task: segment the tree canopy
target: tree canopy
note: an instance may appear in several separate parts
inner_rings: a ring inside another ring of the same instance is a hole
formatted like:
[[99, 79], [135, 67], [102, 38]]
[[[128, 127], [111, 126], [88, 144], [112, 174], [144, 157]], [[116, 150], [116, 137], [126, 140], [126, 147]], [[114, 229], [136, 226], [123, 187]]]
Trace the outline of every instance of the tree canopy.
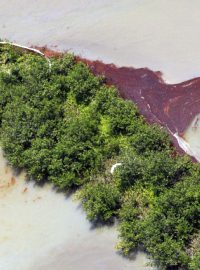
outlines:
[[[87, 214], [88, 219], [92, 221], [111, 222], [114, 218], [118, 218], [120, 240], [118, 246], [125, 255], [139, 248], [145, 249], [150, 255], [154, 263], [162, 269], [200, 270], [200, 166], [191, 162], [189, 158], [185, 156], [174, 155], [174, 151], [170, 138], [164, 129], [157, 125], [148, 125], [140, 114], [137, 108], [132, 102], [121, 99], [115, 87], [106, 85], [102, 77], [94, 76], [85, 64], [76, 61], [73, 55], [67, 54], [60, 57], [51, 58], [51, 68], [43, 57], [4, 45], [0, 47], [0, 118], [1, 142], [7, 158], [14, 167], [26, 169], [28, 176], [38, 181], [50, 181], [59, 189], [80, 188], [79, 197]], [[110, 172], [110, 166], [117, 162], [123, 163], [116, 168], [113, 175]]]

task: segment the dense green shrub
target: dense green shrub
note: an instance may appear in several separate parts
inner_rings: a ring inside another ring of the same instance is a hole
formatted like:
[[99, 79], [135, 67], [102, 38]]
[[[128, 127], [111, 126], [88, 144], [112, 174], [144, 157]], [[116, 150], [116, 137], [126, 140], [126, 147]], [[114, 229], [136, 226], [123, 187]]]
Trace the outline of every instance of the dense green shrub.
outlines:
[[191, 235], [199, 230], [200, 200], [200, 184], [198, 179], [192, 179], [191, 177], [181, 182], [177, 183], [174, 188], [167, 191], [159, 197], [154, 207], [150, 212], [143, 225], [144, 231], [144, 235], [143, 242], [147, 249], [159, 263], [167, 267], [172, 266], [186, 266], [189, 260], [188, 255], [185, 250], [185, 246], [189, 243]]
[[87, 214], [88, 219], [92, 220], [93, 221], [109, 221], [112, 217], [116, 216], [116, 214], [120, 204], [120, 192], [116, 184], [110, 183], [98, 183], [92, 184], [94, 183], [90, 184], [87, 184], [87, 185], [82, 192], [81, 198], [83, 203], [83, 207]]
[[126, 191], [123, 197], [122, 207], [119, 212], [120, 224], [119, 228], [121, 240], [119, 244], [118, 243], [118, 248], [122, 249], [125, 254], [127, 254], [131, 251], [139, 247], [142, 243], [141, 239], [143, 234], [143, 229], [141, 225], [143, 220], [148, 214], [149, 210], [153, 205], [153, 203], [156, 197], [153, 191], [149, 188], [144, 188], [140, 185], [136, 185]]
[[178, 267], [185, 266], [185, 270], [190, 260], [185, 248], [190, 243], [190, 236], [199, 230], [200, 200], [200, 180], [190, 177], [179, 182], [172, 189], [168, 189], [158, 197], [148, 189], [149, 195], [145, 197], [142, 189], [140, 188], [139, 192], [133, 189], [126, 196], [120, 212], [121, 225], [120, 226], [120, 233], [122, 237], [121, 247], [127, 252], [140, 245], [145, 246], [146, 250], [151, 254], [153, 258], [162, 269], [166, 269], [169, 267]]
[[119, 180], [122, 191], [138, 183], [142, 183], [144, 187], [145, 186], [151, 186], [157, 194], [158, 193], [163, 191], [167, 188], [171, 187], [185, 175], [189, 173], [190, 167], [191, 162], [186, 158], [176, 157], [172, 158], [167, 152], [160, 151], [156, 152], [151, 152], [147, 155], [137, 155], [134, 150], [132, 152], [129, 148], [121, 158], [122, 164], [117, 170], [117, 176]]
[[[126, 254], [137, 248], [141, 247], [150, 253], [155, 263], [163, 269], [195, 270], [200, 269], [200, 259], [198, 246], [200, 229], [200, 164], [193, 164], [188, 158], [175, 155], [170, 139], [162, 127], [147, 125], [135, 106], [132, 102], [121, 99], [116, 88], [105, 85], [102, 77], [95, 77], [83, 63], [77, 63], [73, 55], [67, 54], [61, 57], [51, 59], [51, 67], [45, 58], [6, 46], [0, 46], [0, 124], [2, 145], [9, 162], [16, 167], [25, 168], [29, 176], [38, 181], [52, 181], [56, 187], [60, 189], [82, 186], [80, 196], [88, 218], [92, 221], [110, 221], [114, 217], [119, 217], [119, 225], [120, 239], [119, 248]], [[113, 165], [115, 161], [123, 163], [111, 174], [106, 164]]]
[[131, 146], [136, 150], [137, 154], [144, 154], [146, 151], [148, 156], [148, 152], [153, 151], [162, 151], [171, 150], [171, 142], [167, 133], [160, 127], [156, 125], [150, 125], [152, 126], [146, 125], [140, 125], [140, 132], [135, 133], [131, 138]]
[[195, 253], [194, 257], [193, 257], [191, 262], [190, 265], [189, 269], [192, 270], [199, 270], [200, 268], [200, 252], [196, 254]]

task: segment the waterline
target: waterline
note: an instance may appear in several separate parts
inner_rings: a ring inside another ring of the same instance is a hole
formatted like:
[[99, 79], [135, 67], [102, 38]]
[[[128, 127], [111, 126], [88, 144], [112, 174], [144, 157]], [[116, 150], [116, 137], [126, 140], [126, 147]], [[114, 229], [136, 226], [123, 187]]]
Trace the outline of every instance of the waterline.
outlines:
[[135, 260], [129, 260], [124, 258], [116, 253], [115, 248], [117, 241], [117, 232], [115, 227], [105, 227], [97, 229], [91, 229], [91, 224], [88, 222], [79, 202], [74, 202], [72, 198], [68, 198], [62, 193], [57, 193], [50, 184], [41, 187], [32, 182], [25, 182], [25, 173], [16, 176], [13, 171], [6, 163], [2, 150], [0, 150], [0, 214], [1, 218], [0, 223], [0, 269], [7, 270], [67, 270], [78, 270], [84, 268], [88, 270], [148, 270], [153, 268], [145, 267], [147, 260], [145, 253], [138, 253]]

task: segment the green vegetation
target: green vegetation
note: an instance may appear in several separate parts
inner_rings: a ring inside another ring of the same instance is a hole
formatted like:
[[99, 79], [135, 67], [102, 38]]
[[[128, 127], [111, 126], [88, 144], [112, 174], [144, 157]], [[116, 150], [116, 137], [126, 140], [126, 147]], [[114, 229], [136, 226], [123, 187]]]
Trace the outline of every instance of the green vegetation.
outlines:
[[[126, 254], [140, 248], [144, 249], [152, 256], [154, 263], [161, 269], [200, 270], [200, 166], [191, 162], [188, 157], [175, 155], [171, 142], [166, 132], [160, 127], [155, 125], [149, 126], [140, 115], [135, 105], [129, 101], [122, 100], [115, 88], [106, 86], [103, 78], [94, 76], [83, 63], [77, 63], [72, 55], [67, 54], [59, 58], [51, 58], [51, 68], [45, 59], [40, 56], [20, 51], [9, 46], [1, 46], [0, 51], [0, 118], [1, 140], [5, 153], [10, 163], [16, 168], [25, 168], [29, 176], [37, 181], [50, 181], [58, 188], [63, 190], [80, 187], [78, 195], [82, 202], [88, 218], [92, 221], [111, 222], [116, 216], [119, 220], [119, 229], [120, 241], [117, 247]], [[121, 166], [117, 167], [112, 176], [110, 172], [111, 165], [117, 162], [122, 162]]]

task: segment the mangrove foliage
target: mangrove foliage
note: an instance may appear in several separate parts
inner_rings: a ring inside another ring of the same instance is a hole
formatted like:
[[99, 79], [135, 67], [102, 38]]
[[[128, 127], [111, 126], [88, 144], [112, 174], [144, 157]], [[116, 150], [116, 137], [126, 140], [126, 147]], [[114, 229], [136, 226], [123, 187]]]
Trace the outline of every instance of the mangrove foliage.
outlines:
[[[126, 255], [139, 248], [145, 249], [150, 255], [154, 263], [162, 269], [200, 270], [200, 168], [199, 164], [192, 163], [188, 157], [177, 155], [167, 134], [164, 129], [156, 125], [149, 126], [140, 114], [136, 106], [130, 101], [124, 100], [120, 97], [116, 88], [105, 84], [104, 78], [93, 75], [85, 64], [76, 61], [73, 55], [67, 53], [61, 57], [51, 58], [51, 67], [46, 59], [38, 55], [21, 51], [9, 46], [0, 46], [0, 120], [1, 142], [7, 158], [12, 166], [25, 169], [29, 177], [39, 182], [50, 181], [59, 189], [66, 190], [79, 187], [79, 197], [87, 214], [88, 219], [95, 222], [110, 222], [117, 217], [119, 221], [119, 232], [120, 240], [117, 247]], [[109, 173], [111, 166], [118, 161], [123, 164], [115, 169], [114, 174]]]

